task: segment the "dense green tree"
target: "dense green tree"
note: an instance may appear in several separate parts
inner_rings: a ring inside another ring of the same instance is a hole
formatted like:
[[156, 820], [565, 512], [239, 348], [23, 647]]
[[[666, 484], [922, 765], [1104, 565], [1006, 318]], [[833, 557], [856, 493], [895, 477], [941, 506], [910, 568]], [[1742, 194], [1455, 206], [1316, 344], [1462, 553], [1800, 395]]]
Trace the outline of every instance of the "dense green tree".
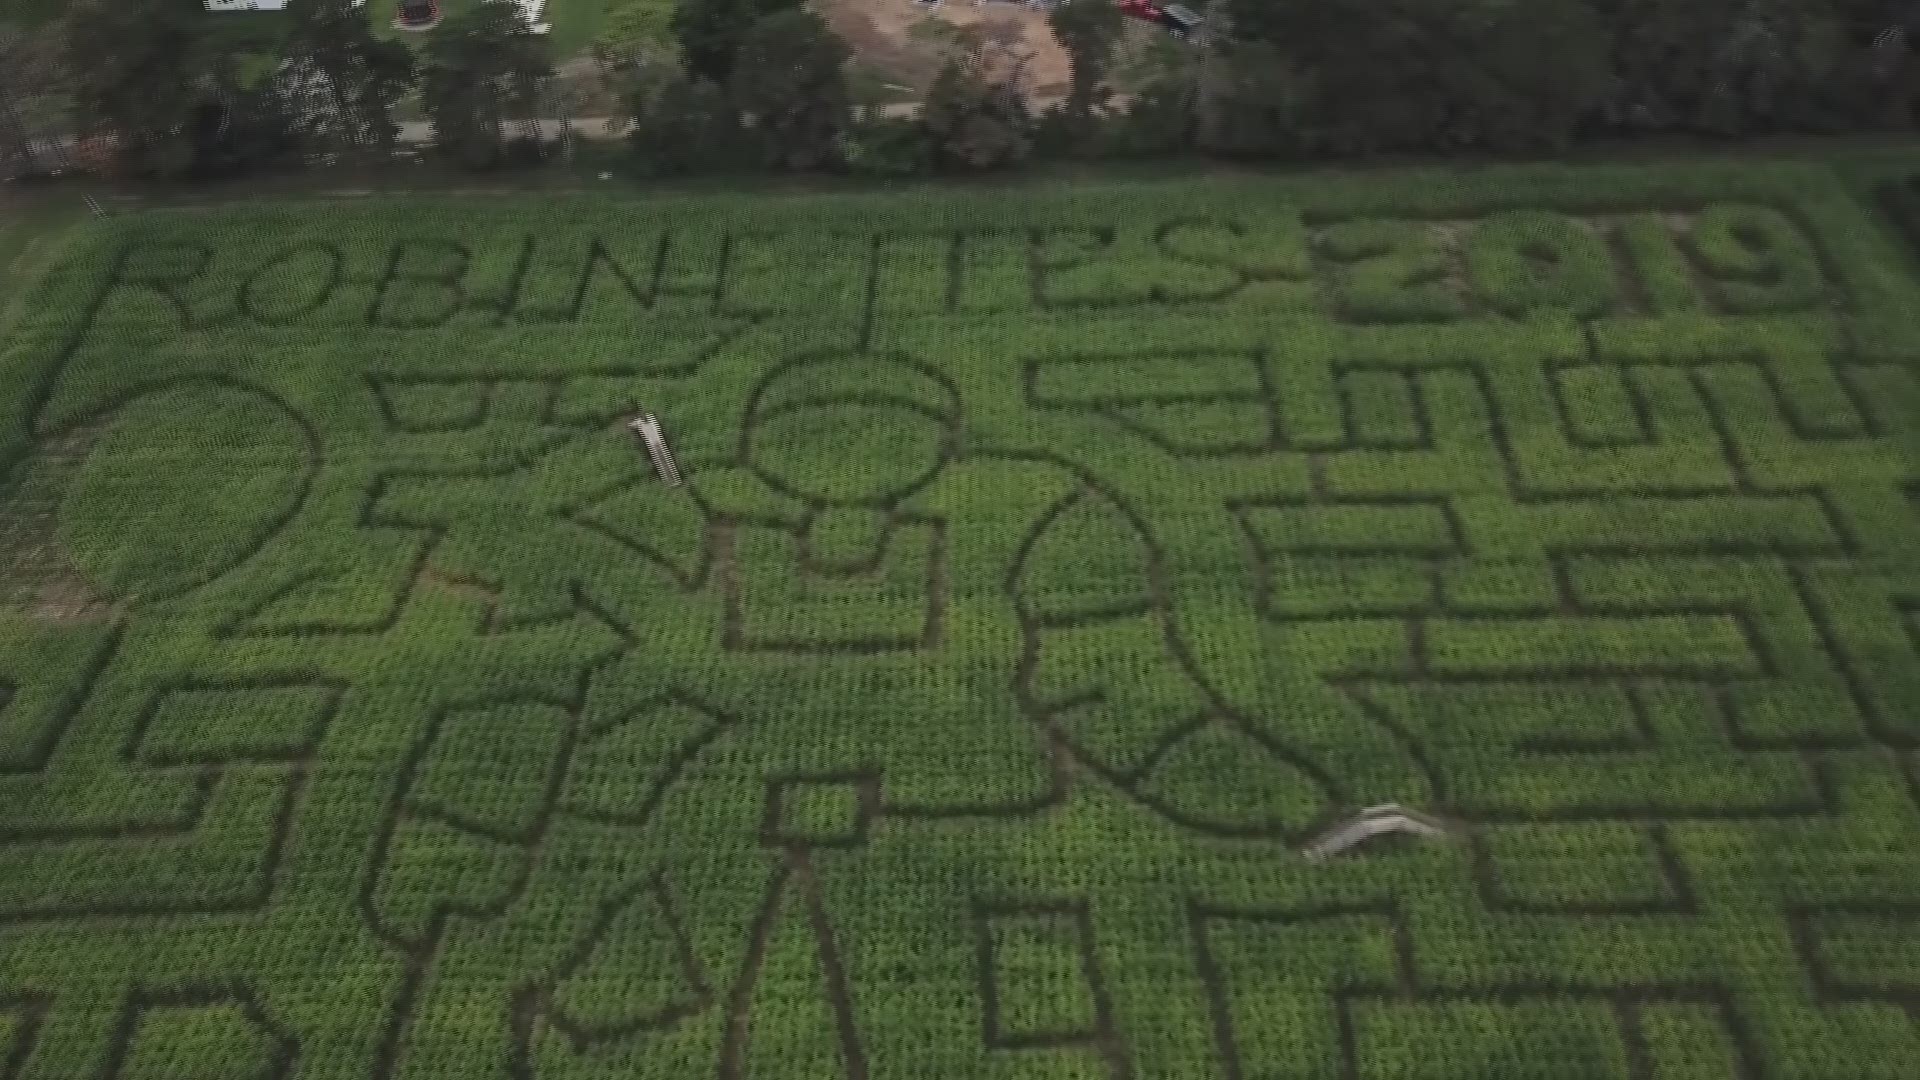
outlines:
[[1849, 117], [1857, 123], [1911, 129], [1920, 115], [1920, 3], [1915, 0], [1840, 0], [1843, 22], [1850, 28], [1849, 43], [1854, 55], [1842, 68], [1840, 92]]
[[1681, 131], [1732, 136], [1831, 126], [1834, 119], [1829, 110], [1848, 71], [1844, 17], [1836, 0], [1691, 0], [1683, 4], [1662, 0], [1603, 0], [1614, 31], [1611, 63], [1618, 78], [1604, 117], [1611, 126], [1633, 132]]
[[933, 169], [933, 149], [928, 130], [917, 117], [870, 114], [857, 118], [845, 144], [845, 166], [851, 171], [874, 176], [901, 177], [925, 174]]
[[10, 24], [0, 19], [0, 86], [15, 94], [64, 91], [69, 81], [62, 30], [58, 23], [29, 28]]
[[201, 0], [81, 0], [69, 12], [66, 23], [66, 44], [78, 116], [85, 127], [113, 135], [120, 165], [132, 172], [169, 177], [185, 176], [195, 165], [195, 124], [208, 108], [219, 109], [221, 98], [220, 60], [208, 34], [208, 15]]
[[802, 0], [679, 0], [673, 11], [671, 31], [680, 48], [686, 68], [693, 75], [724, 84], [732, 74], [735, 58], [752, 28], [766, 16], [800, 8]]
[[839, 163], [842, 140], [850, 125], [851, 105], [844, 69], [850, 51], [817, 13], [794, 9], [769, 14], [754, 25], [742, 41], [729, 87], [735, 104], [747, 121], [771, 166], [800, 170], [815, 169]]
[[553, 72], [545, 38], [535, 34], [520, 8], [507, 0], [483, 0], [476, 6], [454, 13], [433, 31], [427, 46], [421, 96], [432, 121], [436, 147], [471, 169], [501, 165], [507, 153], [502, 124], [531, 108], [541, 80]]
[[979, 171], [1011, 167], [1024, 162], [1033, 149], [1033, 118], [1017, 87], [1007, 82], [986, 79], [975, 66], [956, 59], [946, 63], [937, 75], [926, 96], [920, 116], [932, 165], [943, 171]]
[[305, 97], [299, 110], [299, 125], [304, 134], [338, 146], [382, 157], [390, 149], [398, 129], [392, 119], [392, 108], [414, 81], [413, 53], [401, 43], [377, 39], [365, 12], [346, 0], [293, 0], [288, 10], [292, 27], [286, 51], [293, 68], [288, 78]]
[[1116, 73], [1116, 83], [1128, 92], [1124, 109], [1106, 126], [1102, 142], [1105, 152], [1126, 157], [1183, 152], [1196, 146], [1205, 88], [1209, 85], [1208, 74], [1221, 66], [1223, 58], [1218, 48], [1196, 48], [1188, 41], [1169, 34], [1155, 34], [1137, 51], [1125, 69]]
[[701, 77], [674, 73], [657, 84], [643, 83], [634, 90], [631, 104], [635, 122], [629, 139], [643, 171], [660, 175], [684, 174], [728, 168], [742, 162], [744, 140], [737, 109], [723, 88]]
[[65, 45], [75, 104], [83, 129], [110, 137], [119, 166], [134, 174], [166, 178], [223, 173], [278, 161], [291, 147], [289, 110], [280, 78], [282, 43], [274, 26], [220, 24], [198, 0], [81, 0], [65, 19]]
[[1450, 67], [1442, 84], [1457, 102], [1448, 131], [1458, 144], [1507, 151], [1559, 150], [1572, 143], [1584, 120], [1594, 114], [1611, 86], [1608, 58], [1594, 44], [1605, 39], [1607, 28], [1589, 0], [1474, 0], [1445, 28], [1451, 39], [1466, 48], [1481, 50], [1478, 62]]
[[48, 143], [37, 141], [47, 134], [65, 130], [64, 113], [70, 90], [62, 36], [57, 24], [25, 29], [0, 21], [0, 175], [32, 174], [59, 167], [60, 155], [44, 153]]
[[1284, 61], [1278, 48], [1262, 41], [1234, 41], [1221, 44], [1216, 60], [1200, 73], [1195, 95], [1195, 140], [1202, 150], [1232, 156], [1258, 157], [1297, 156], [1303, 151], [1302, 116], [1308, 94], [1296, 69]]
[[220, 88], [218, 97], [197, 109], [192, 127], [193, 171], [196, 176], [227, 175], [290, 162], [299, 146], [295, 137], [296, 107], [285, 78], [286, 65], [275, 42], [260, 42], [222, 53], [216, 62]]
[[1084, 128], [1097, 108], [1105, 102], [1105, 81], [1111, 67], [1114, 51], [1124, 27], [1124, 17], [1113, 0], [1063, 0], [1049, 13], [1049, 25], [1071, 63], [1071, 84], [1064, 106], [1064, 113], [1070, 123]]
[[1281, 73], [1244, 71], [1240, 78], [1285, 96], [1298, 128], [1290, 142], [1308, 152], [1346, 154], [1395, 149], [1486, 147], [1508, 150], [1554, 148], [1568, 143], [1583, 119], [1593, 114], [1609, 89], [1605, 25], [1586, 0], [1314, 0], [1310, 3], [1227, 0], [1234, 32], [1241, 40], [1263, 44]]

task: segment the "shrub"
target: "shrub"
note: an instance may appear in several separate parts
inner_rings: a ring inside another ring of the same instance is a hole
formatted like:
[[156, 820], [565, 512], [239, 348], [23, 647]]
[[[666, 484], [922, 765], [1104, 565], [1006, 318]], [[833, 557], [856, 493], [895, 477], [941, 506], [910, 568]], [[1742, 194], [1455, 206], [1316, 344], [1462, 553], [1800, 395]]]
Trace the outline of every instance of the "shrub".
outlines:
[[902, 177], [925, 173], [932, 168], [933, 152], [928, 133], [920, 120], [903, 117], [878, 116], [857, 122], [845, 139], [842, 156], [848, 169], [854, 172], [878, 176]]

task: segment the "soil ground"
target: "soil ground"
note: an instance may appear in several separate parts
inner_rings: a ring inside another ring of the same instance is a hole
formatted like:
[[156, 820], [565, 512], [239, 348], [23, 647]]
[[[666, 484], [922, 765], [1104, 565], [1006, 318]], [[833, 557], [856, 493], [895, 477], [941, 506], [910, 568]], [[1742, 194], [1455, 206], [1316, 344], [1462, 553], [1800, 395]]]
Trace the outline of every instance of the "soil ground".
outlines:
[[1070, 75], [1068, 59], [1051, 32], [1045, 12], [997, 0], [950, 0], [930, 9], [914, 0], [820, 0], [818, 8], [851, 47], [857, 57], [900, 86], [923, 91], [943, 63], [941, 37], [914, 27], [935, 20], [958, 27], [983, 27], [989, 41], [999, 43], [1002, 62], [1025, 56], [1025, 83], [1035, 98], [1046, 99], [1065, 95]]

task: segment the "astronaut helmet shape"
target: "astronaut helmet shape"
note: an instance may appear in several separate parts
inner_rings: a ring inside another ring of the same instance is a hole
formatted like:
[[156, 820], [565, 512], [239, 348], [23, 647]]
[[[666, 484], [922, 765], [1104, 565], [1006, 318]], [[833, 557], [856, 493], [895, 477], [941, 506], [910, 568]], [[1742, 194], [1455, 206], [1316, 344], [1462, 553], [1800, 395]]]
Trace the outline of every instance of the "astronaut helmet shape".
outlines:
[[816, 505], [890, 507], [930, 482], [957, 453], [962, 413], [956, 389], [937, 369], [899, 354], [819, 354], [778, 364], [755, 389], [747, 408], [745, 447], [748, 466], [774, 487]]

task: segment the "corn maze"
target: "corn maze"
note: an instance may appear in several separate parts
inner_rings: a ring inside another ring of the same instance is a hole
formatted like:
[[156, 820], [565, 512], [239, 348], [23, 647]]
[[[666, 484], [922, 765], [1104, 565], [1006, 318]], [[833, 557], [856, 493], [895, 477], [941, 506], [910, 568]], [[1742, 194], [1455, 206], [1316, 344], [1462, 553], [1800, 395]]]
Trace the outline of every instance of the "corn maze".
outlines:
[[[1625, 1080], [1908, 1080], [1920, 1074], [1920, 288], [1895, 220], [1820, 165], [1701, 165], [1086, 186], [1061, 191], [626, 201], [451, 199], [155, 211], [93, 224], [37, 288], [0, 362], [0, 1080], [531, 1080], [535, 1078]], [[1301, 849], [1359, 808], [1394, 801], [1459, 823], [1450, 839], [1388, 838], [1315, 862]], [[656, 413], [686, 480], [663, 485], [626, 423]]]

